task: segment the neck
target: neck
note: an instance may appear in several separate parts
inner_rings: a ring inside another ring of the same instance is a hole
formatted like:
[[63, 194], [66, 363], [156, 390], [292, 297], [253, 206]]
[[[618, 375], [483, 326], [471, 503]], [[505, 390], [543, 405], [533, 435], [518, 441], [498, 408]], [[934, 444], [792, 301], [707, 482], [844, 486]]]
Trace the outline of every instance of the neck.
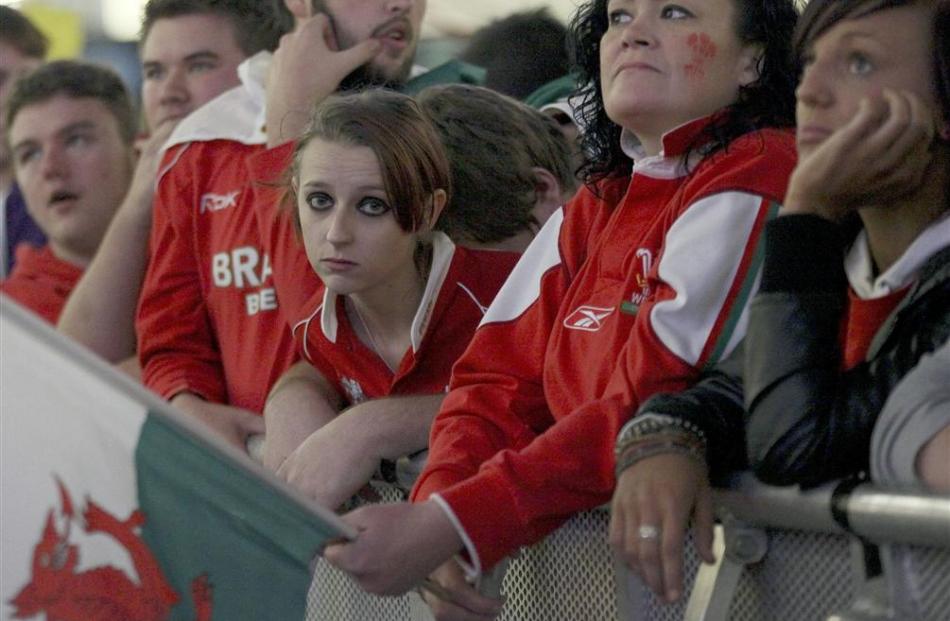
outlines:
[[650, 136], [638, 134], [635, 134], [640, 142], [642, 149], [647, 157], [652, 157], [660, 154], [662, 150], [662, 134], [658, 136]]
[[919, 235], [945, 212], [948, 198], [948, 188], [950, 181], [948, 174], [948, 155], [944, 154], [937, 154], [925, 174], [919, 190], [898, 200], [887, 204], [866, 206], [860, 209], [859, 213], [868, 236], [869, 247], [878, 274], [883, 273], [897, 261]]
[[352, 322], [357, 328], [357, 334], [362, 342], [375, 351], [391, 369], [395, 370], [411, 344], [411, 327], [422, 299], [425, 282], [413, 264], [380, 286], [348, 295], [347, 300], [353, 309], [356, 321]]
[[92, 257], [84, 253], [76, 251], [54, 241], [50, 239], [49, 244], [50, 249], [55, 257], [65, 262], [80, 268], [85, 269], [91, 261]]

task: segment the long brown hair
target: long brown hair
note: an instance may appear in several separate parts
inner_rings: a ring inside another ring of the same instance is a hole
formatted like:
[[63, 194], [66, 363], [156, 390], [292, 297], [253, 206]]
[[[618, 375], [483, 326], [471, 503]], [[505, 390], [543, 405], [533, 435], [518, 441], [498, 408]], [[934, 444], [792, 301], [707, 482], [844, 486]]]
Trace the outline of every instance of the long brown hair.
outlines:
[[295, 197], [290, 180], [298, 178], [301, 152], [313, 139], [369, 147], [379, 160], [385, 190], [395, 218], [401, 229], [408, 232], [416, 231], [426, 225], [432, 225], [433, 195], [438, 190], [444, 190], [449, 201], [451, 193], [450, 167], [438, 134], [414, 100], [408, 96], [384, 89], [371, 89], [360, 93], [330, 96], [315, 107], [309, 127], [296, 146], [286, 185], [290, 193], [284, 205], [290, 207], [298, 230], [300, 226]]

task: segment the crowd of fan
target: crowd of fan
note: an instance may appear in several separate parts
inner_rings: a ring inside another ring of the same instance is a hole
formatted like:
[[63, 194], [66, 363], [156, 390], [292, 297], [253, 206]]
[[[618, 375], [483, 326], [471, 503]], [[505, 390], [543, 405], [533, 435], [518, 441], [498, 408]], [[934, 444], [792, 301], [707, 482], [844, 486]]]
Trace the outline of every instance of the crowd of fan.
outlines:
[[426, 600], [439, 619], [492, 619], [503, 602], [476, 589], [480, 576], [520, 547], [536, 543], [578, 512], [611, 502], [610, 544], [668, 602], [682, 596], [684, 534], [691, 527], [700, 558], [713, 561], [711, 486], [733, 471], [750, 468], [767, 484], [809, 486], [868, 474], [880, 483], [950, 493], [950, 3], [945, 0], [811, 0], [800, 16], [792, 0], [587, 0], [568, 31], [541, 11], [486, 26], [457, 60], [426, 70], [414, 64], [425, 0], [149, 0], [141, 29], [142, 130], [129, 93], [112, 70], [79, 61], [44, 62], [46, 40], [17, 10], [0, 6], [4, 293], [133, 376], [324, 506], [340, 507], [374, 477], [395, 480], [395, 462], [406, 455], [426, 462], [407, 503], [365, 506], [343, 516], [360, 536], [326, 548], [325, 557], [372, 593], [399, 594], [430, 578], [443, 588]]

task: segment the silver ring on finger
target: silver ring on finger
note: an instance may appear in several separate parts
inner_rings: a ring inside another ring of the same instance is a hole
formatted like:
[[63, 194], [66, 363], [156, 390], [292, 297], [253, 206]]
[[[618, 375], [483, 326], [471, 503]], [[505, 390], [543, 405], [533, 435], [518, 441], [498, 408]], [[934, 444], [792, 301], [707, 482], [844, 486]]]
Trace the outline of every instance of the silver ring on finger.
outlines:
[[650, 541], [658, 539], [660, 536], [661, 531], [658, 526], [647, 524], [643, 524], [638, 527], [637, 534], [638, 538], [643, 541]]

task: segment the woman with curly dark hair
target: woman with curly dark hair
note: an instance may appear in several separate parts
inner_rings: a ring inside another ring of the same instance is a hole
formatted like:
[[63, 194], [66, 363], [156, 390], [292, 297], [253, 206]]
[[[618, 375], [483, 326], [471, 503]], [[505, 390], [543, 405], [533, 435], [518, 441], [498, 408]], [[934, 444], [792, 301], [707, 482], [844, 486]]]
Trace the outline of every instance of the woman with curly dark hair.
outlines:
[[[615, 485], [613, 445], [618, 430], [653, 393], [688, 389], [705, 369], [730, 354], [744, 335], [746, 304], [758, 281], [759, 240], [764, 224], [776, 213], [794, 163], [791, 66], [789, 41], [797, 17], [792, 0], [594, 0], [582, 8], [573, 25], [583, 75], [590, 81], [582, 111], [591, 128], [586, 142], [593, 157], [586, 174], [587, 187], [546, 223], [493, 303], [466, 353], [454, 367], [450, 391], [433, 425], [428, 463], [413, 492], [413, 504], [363, 508], [345, 517], [361, 532], [357, 541], [328, 548], [327, 559], [353, 574], [367, 590], [384, 593], [402, 592], [430, 573], [448, 597], [428, 600], [439, 618], [491, 618], [501, 604], [471, 591], [470, 581], [522, 546], [537, 542], [575, 513], [606, 503]], [[705, 477], [700, 444], [679, 444], [682, 429], [670, 429], [666, 444], [650, 446], [650, 451], [667, 451]], [[641, 528], [643, 543], [660, 548], [658, 533]]]

